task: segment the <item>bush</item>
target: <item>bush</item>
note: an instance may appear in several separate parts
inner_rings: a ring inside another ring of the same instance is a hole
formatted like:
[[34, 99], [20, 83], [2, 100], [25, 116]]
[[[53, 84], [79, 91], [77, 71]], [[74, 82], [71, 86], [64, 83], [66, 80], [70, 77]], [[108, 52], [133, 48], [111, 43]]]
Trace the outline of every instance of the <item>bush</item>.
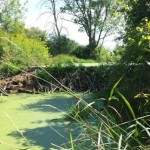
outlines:
[[48, 50], [44, 44], [36, 40], [27, 38], [24, 35], [20, 34], [8, 34], [2, 31], [1, 30], [0, 35], [2, 38], [1, 42], [0, 43], [1, 55], [0, 57], [4, 63], [8, 63], [8, 62], [17, 66], [21, 65], [22, 66], [31, 66], [38, 65], [40, 66], [45, 64], [48, 63], [49, 59], [49, 57]]
[[96, 47], [95, 53], [95, 57], [98, 62], [113, 62], [114, 60], [114, 59], [110, 51], [110, 50], [107, 49], [103, 47], [100, 48], [99, 46], [97, 49]]
[[62, 54], [72, 54], [72, 50], [73, 52], [79, 45], [79, 44], [75, 42], [75, 41], [68, 38], [64, 35], [61, 35], [60, 37], [53, 35], [55, 36], [51, 36], [49, 41], [48, 42], [48, 47], [50, 48], [49, 52], [54, 56], [56, 56]]
[[72, 65], [74, 64], [72, 63], [78, 62], [78, 59], [74, 56], [72, 56], [61, 54], [59, 55], [58, 55], [50, 59], [50, 64], [48, 65], [59, 66], [60, 66], [64, 64], [65, 65], [73, 64]]
[[21, 70], [22, 70], [26, 67], [19, 65], [19, 66], [15, 64], [9, 63], [5, 64], [0, 65], [0, 76], [5, 77], [9, 77], [17, 74], [21, 72]]
[[74, 63], [95, 63], [96, 61], [89, 59], [84, 60], [86, 59], [80, 59], [75, 56], [67, 55], [63, 54], [59, 54], [61, 55], [58, 55], [54, 57], [51, 58], [50, 61], [49, 65], [55, 66], [70, 65], [74, 65]]
[[78, 58], [84, 59], [88, 59], [89, 57], [87, 53], [87, 49], [86, 48], [88, 47], [80, 45], [81, 46], [78, 46], [75, 50], [74, 48], [74, 52], [73, 50], [71, 54], [76, 56]]

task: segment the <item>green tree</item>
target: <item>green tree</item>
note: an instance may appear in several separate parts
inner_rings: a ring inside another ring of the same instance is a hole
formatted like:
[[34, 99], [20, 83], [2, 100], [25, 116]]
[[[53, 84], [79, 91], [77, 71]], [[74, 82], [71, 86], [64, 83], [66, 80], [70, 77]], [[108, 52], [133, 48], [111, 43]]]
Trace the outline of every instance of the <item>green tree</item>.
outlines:
[[133, 62], [142, 62], [149, 61], [150, 59], [150, 4], [149, 0], [128, 0], [124, 2], [121, 2], [120, 0], [120, 5], [122, 5], [122, 12], [124, 12], [125, 16], [126, 25], [125, 30], [125, 35], [123, 39], [125, 44], [125, 49], [124, 53], [123, 58], [124, 61]]
[[[74, 50], [75, 51], [77, 48], [78, 46], [79, 48], [79, 44], [73, 40], [72, 40], [68, 38], [64, 35], [62, 35], [59, 37], [55, 35], [52, 35], [50, 38], [49, 42], [48, 40], [48, 46], [50, 49], [50, 51], [49, 52], [53, 55], [55, 56], [61, 54], [72, 54]], [[59, 48], [58, 46], [59, 43]]]
[[115, 61], [120, 61], [122, 57], [125, 50], [124, 51], [125, 47], [122, 45], [117, 44], [115, 48], [114, 48], [112, 52], [112, 56], [113, 56]]
[[37, 39], [37, 40], [42, 42], [46, 42], [48, 39], [46, 31], [43, 31], [37, 27], [32, 27], [29, 29], [25, 29], [25, 33], [27, 37], [33, 39]]
[[7, 0], [3, 2], [0, 9], [0, 28], [5, 31], [12, 33], [18, 33], [23, 32], [24, 28], [23, 17], [23, 15], [25, 11], [25, 7], [22, 5], [21, 4], [20, 0]]
[[111, 50], [109, 50], [104, 47], [97, 47], [95, 51], [95, 56], [97, 61], [100, 62], [113, 62], [114, 60], [114, 59], [111, 52], [109, 51]]
[[119, 22], [119, 18], [117, 14], [117, 9], [116, 0], [71, 0], [64, 0], [65, 4], [65, 5], [62, 9], [63, 12], [73, 16], [71, 20], [69, 21], [72, 21], [80, 26], [79, 31], [84, 32], [87, 34], [89, 41], [89, 43], [87, 47], [87, 54], [88, 52], [90, 57], [93, 56], [95, 48], [99, 45], [103, 45], [104, 39], [111, 34], [117, 26], [118, 22]]
[[86, 48], [87, 49], [85, 45], [79, 45], [75, 50], [74, 48], [74, 52], [73, 50], [71, 54], [77, 57], [78, 58], [86, 59], [89, 58], [89, 54], [88, 56], [87, 52]]

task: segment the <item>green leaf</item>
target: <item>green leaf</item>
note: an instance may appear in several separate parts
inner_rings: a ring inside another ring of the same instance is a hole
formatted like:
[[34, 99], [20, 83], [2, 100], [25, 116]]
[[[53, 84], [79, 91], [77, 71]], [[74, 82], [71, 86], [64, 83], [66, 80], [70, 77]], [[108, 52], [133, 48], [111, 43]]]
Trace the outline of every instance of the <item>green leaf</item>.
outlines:
[[139, 41], [138, 43], [139, 47], [142, 43], [142, 41]]
[[136, 27], [136, 30], [142, 32], [143, 30], [143, 28], [141, 27]]
[[150, 20], [147, 24], [148, 29], [150, 30]]
[[125, 98], [123, 94], [122, 94], [118, 91], [117, 91], [119, 95], [120, 95], [122, 99], [125, 103], [131, 114], [134, 119], [136, 120], [135, 114], [130, 104], [126, 98]]
[[70, 133], [70, 138], [71, 142], [70, 140], [71, 144], [71, 149], [74, 150], [74, 146], [73, 139], [71, 132]]
[[138, 135], [137, 124], [137, 120], [134, 112], [130, 104], [126, 98], [125, 98], [123, 94], [122, 94], [118, 91], [117, 90], [118, 93], [121, 97], [125, 103], [131, 114], [135, 121], [135, 137], [139, 136]]
[[144, 129], [149, 137], [150, 137], [150, 133], [148, 129], [148, 127], [146, 127], [138, 121], [137, 120], [137, 124], [141, 127], [143, 128], [143, 131]]
[[114, 99], [113, 94], [115, 89], [122, 79], [124, 77], [122, 76], [115, 84], [111, 90], [109, 98], [109, 101], [112, 100], [113, 97]]
[[86, 106], [82, 111], [92, 106], [95, 102], [92, 102], [86, 105]]

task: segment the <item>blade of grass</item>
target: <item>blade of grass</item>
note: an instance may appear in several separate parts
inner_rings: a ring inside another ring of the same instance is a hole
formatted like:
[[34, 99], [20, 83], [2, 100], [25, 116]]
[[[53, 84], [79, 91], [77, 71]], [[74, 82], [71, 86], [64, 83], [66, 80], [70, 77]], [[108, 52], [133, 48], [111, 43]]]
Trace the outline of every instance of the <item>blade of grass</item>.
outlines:
[[119, 139], [118, 146], [118, 150], [121, 150], [122, 138], [122, 134], [121, 134]]
[[20, 134], [25, 141], [28, 142], [28, 141], [21, 131], [20, 130], [12, 118], [5, 112], [2, 113], [11, 121], [11, 122], [16, 129]]
[[74, 146], [73, 139], [71, 132], [70, 133], [70, 138], [71, 146], [72, 150], [74, 150]]
[[137, 120], [137, 124], [143, 128], [143, 131], [144, 129], [150, 138], [150, 133], [148, 129], [148, 128], [143, 125], [138, 121]]
[[122, 94], [118, 91], [117, 91], [120, 96], [125, 103], [131, 114], [134, 119], [136, 120], [135, 114], [129, 102], [124, 96], [123, 94]]
[[122, 76], [115, 84], [112, 88], [110, 94], [108, 101], [109, 99], [109, 101], [112, 100], [112, 97], [115, 89], [122, 79], [124, 77]]
[[138, 134], [137, 125], [137, 121], [134, 111], [131, 106], [129, 102], [125, 97], [125, 96], [118, 91], [117, 92], [125, 103], [134, 120], [135, 120], [135, 135], [137, 138]]

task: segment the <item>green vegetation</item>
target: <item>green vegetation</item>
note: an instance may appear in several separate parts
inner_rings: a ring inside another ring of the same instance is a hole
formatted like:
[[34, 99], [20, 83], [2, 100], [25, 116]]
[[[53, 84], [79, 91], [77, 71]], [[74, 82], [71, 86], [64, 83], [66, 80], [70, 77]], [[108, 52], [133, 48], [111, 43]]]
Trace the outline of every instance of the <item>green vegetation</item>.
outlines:
[[121, 0], [119, 1], [122, 8], [121, 11], [123, 11], [123, 12], [125, 16], [126, 25], [125, 28], [125, 34], [123, 38], [125, 45], [125, 49], [123, 57], [123, 60], [129, 62], [142, 62], [149, 61], [150, 57], [150, 15], [150, 7], [149, 0], [140, 1], [128, 0], [126, 2]]
[[21, 4], [20, 0], [5, 0], [0, 2], [0, 28], [5, 31], [11, 33], [20, 33], [24, 32], [24, 28], [25, 26], [23, 22], [24, 12], [25, 14], [25, 8], [26, 4], [22, 5]]
[[80, 59], [74, 56], [67, 55], [61, 54], [62, 55], [58, 55], [50, 59], [50, 61], [49, 65], [52, 66], [61, 66], [62, 64], [66, 65], [70, 64], [71, 66], [71, 64], [74, 65], [74, 63], [95, 63], [96, 61], [97, 60], [87, 59]]
[[49, 44], [50, 49], [50, 53], [55, 56], [62, 54], [71, 54], [73, 50], [74, 52], [79, 46], [79, 44], [72, 40], [68, 38], [64, 35], [63, 35], [58, 38], [59, 37], [52, 35], [54, 36], [50, 37]]
[[[78, 142], [86, 145], [86, 140], [89, 140], [90, 145], [88, 145], [89, 149], [97, 148], [104, 149], [117, 149], [115, 148], [122, 149], [137, 149], [146, 150], [150, 149], [148, 140], [150, 135], [149, 129], [149, 110], [150, 104], [149, 102], [150, 98], [150, 94], [147, 94], [141, 98], [142, 95], [139, 94], [136, 98], [136, 107], [139, 106], [135, 110], [135, 105], [131, 105], [130, 101], [121, 93], [116, 89], [119, 83], [121, 82], [122, 78], [116, 83], [111, 90], [110, 95], [108, 99], [108, 103], [105, 106], [101, 105], [100, 109], [95, 108], [94, 104], [98, 105], [97, 101], [93, 101], [89, 103], [83, 100], [76, 104], [76, 107], [73, 107], [66, 116], [67, 119], [73, 120], [79, 122], [79, 126], [81, 126], [82, 130], [86, 130], [86, 133], [82, 134], [81, 141]], [[100, 102], [102, 105], [102, 100], [106, 101], [107, 100], [101, 97]], [[137, 111], [138, 108], [138, 113]]]
[[[21, 34], [8, 34], [5, 32], [1, 31], [0, 33], [1, 39], [0, 45], [1, 49], [1, 53], [2, 53], [1, 57], [0, 57], [3, 64], [1, 66], [1, 70], [4, 72], [0, 72], [5, 76], [7, 75], [9, 76], [16, 73], [15, 70], [21, 70], [27, 67], [28, 66], [39, 66], [47, 64], [49, 60], [50, 55], [48, 54], [48, 50], [44, 44], [34, 39], [30, 39], [25, 36]], [[14, 69], [12, 68], [16, 66], [18, 68]]]
[[113, 33], [113, 30], [117, 28], [118, 22], [119, 24], [120, 19], [119, 15], [115, 15], [116, 9], [117, 9], [116, 0], [110, 1], [112, 0], [104, 1], [98, 1], [100, 0], [95, 1], [87, 0], [88, 1], [76, 0], [66, 0], [64, 1], [64, 5], [61, 9], [62, 12], [66, 14], [70, 14], [73, 16], [72, 17], [69, 21], [73, 22], [78, 25], [79, 25], [79, 31], [84, 32], [87, 34], [89, 42], [86, 48], [87, 58], [92, 58], [95, 50], [99, 45], [102, 46], [103, 42], [103, 41], [108, 35]]
[[[150, 149], [150, 114], [149, 110], [150, 106], [150, 67], [149, 63], [150, 57], [150, 4], [148, 0], [139, 1], [137, 0], [106, 0], [108, 1], [99, 0], [93, 1], [89, 0], [85, 1], [79, 0], [63, 0], [59, 2], [63, 2], [64, 6], [59, 8], [58, 1], [52, 0], [47, 3], [54, 20], [54, 30], [51, 34], [34, 27], [29, 29], [25, 28], [23, 20], [25, 14], [25, 10], [26, 5], [22, 6], [19, 0], [4, 0], [4, 2], [0, 1], [0, 79], [7, 78], [2, 81], [6, 83], [4, 87], [0, 85], [1, 94], [11, 86], [9, 84], [16, 82], [6, 79], [21, 72], [21, 71], [36, 68], [36, 81], [39, 87], [37, 93], [46, 91], [50, 93], [56, 91], [60, 93], [32, 95], [26, 94], [8, 95], [8, 97], [0, 96], [0, 125], [1, 129], [0, 136], [0, 149], [52, 149], [52, 147], [56, 149], [66, 149], [71, 147], [72, 150], [78, 150], [82, 149], [87, 150], [91, 149], [105, 150], [109, 149], [146, 150]], [[81, 32], [86, 32], [89, 39], [88, 45], [82, 45], [70, 39], [61, 32], [63, 28], [59, 22], [64, 18], [59, 16], [70, 13], [72, 16], [72, 21], [78, 25]], [[116, 39], [120, 42], [113, 51], [105, 48], [103, 44], [107, 35], [111, 35], [114, 31], [121, 36]], [[95, 62], [99, 63], [99, 66], [91, 67]], [[81, 64], [88, 63], [87, 67]], [[79, 94], [75, 92], [83, 92], [83, 94]], [[69, 93], [68, 94], [60, 92], [64, 91]], [[14, 87], [18, 86], [20, 80]]]

